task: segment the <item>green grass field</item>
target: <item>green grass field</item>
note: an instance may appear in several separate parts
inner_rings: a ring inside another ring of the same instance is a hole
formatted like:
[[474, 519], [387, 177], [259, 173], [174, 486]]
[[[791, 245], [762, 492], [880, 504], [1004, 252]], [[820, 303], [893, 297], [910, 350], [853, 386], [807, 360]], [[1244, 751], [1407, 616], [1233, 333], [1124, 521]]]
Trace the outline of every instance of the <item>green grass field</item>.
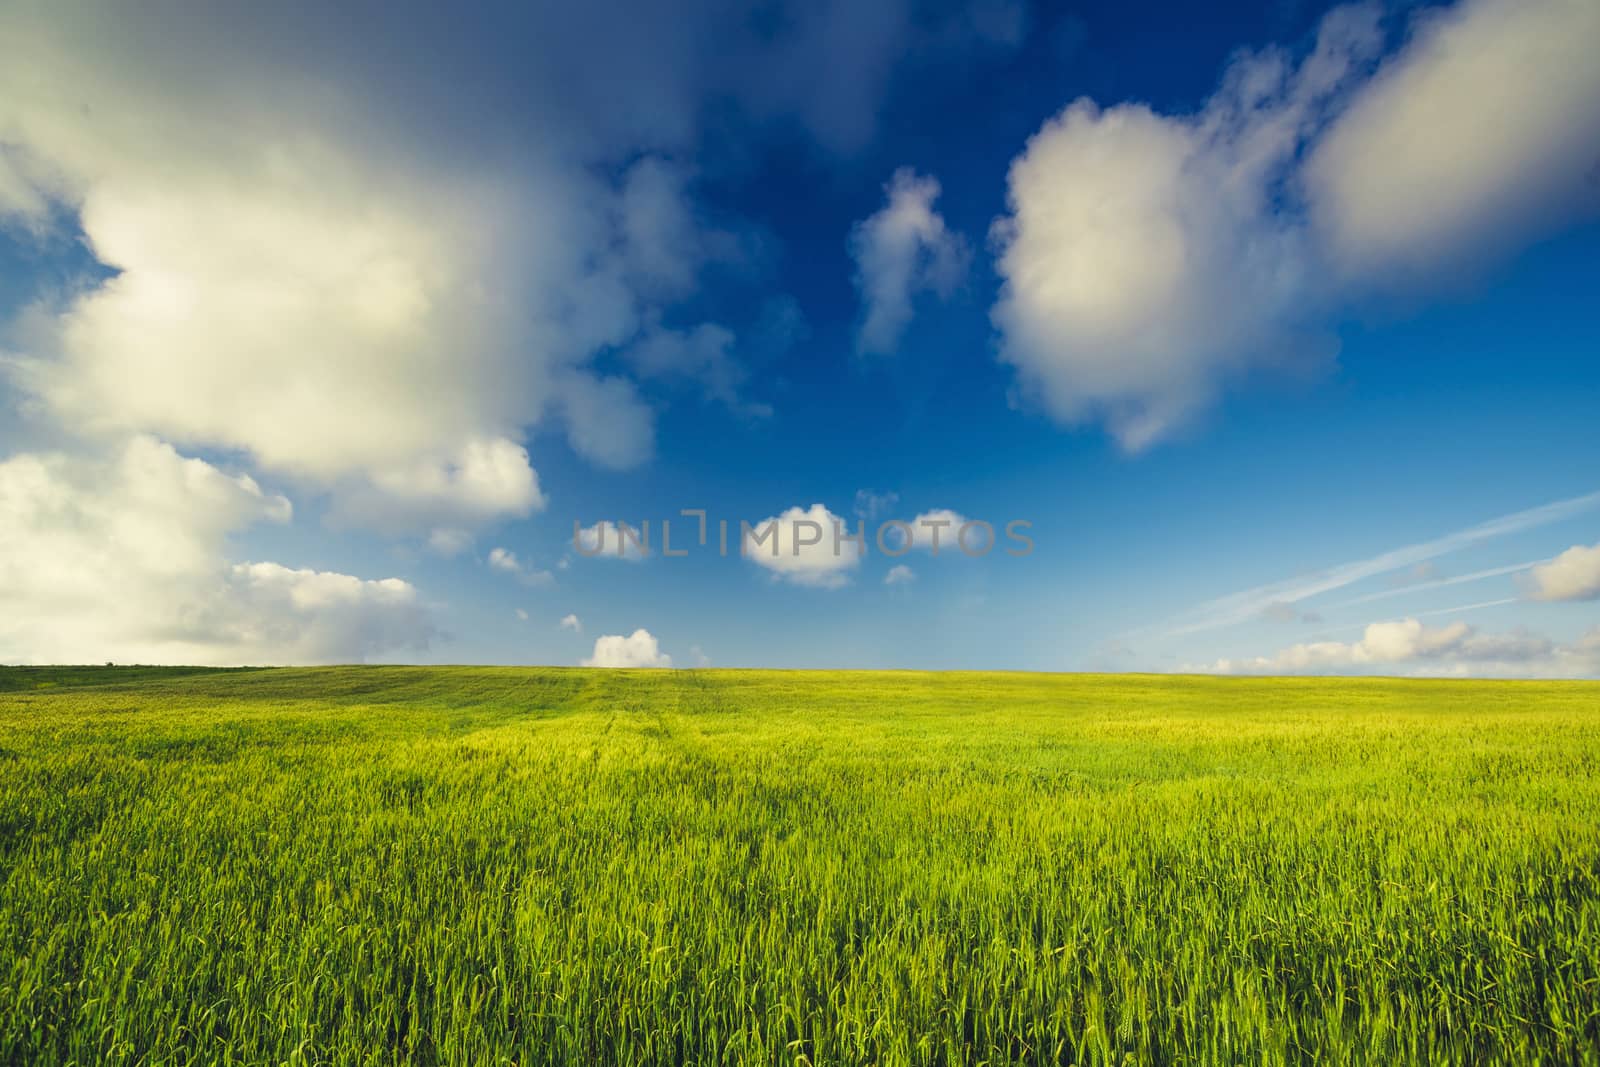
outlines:
[[0, 672], [0, 1062], [8, 1064], [1507, 1064], [1600, 1064], [1600, 684], [968, 674], [370, 668], [206, 673]]

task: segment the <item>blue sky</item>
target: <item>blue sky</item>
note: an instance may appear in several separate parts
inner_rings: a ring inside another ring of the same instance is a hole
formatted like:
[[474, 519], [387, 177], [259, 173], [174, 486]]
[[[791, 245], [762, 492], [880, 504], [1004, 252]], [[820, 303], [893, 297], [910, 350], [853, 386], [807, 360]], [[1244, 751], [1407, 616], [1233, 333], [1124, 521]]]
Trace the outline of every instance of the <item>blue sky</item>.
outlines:
[[[166, 5], [142, 10], [6, 5], [0, 23], [12, 51], [0, 88], [0, 661], [291, 662], [353, 661], [1589, 676], [1600, 674], [1600, 314], [1600, 78], [1583, 53], [1600, 20], [1586, 0], [1333, 5], [921, 4], [509, 6], [449, 20], [424, 6]], [[951, 513], [960, 521], [1028, 522], [1030, 554], [879, 553], [856, 560], [793, 543], [794, 519], [878, 523]], [[684, 507], [733, 524], [732, 557], [586, 559], [572, 547], [574, 524], [673, 520], [675, 544], [694, 526]], [[738, 523], [779, 519], [780, 559], [738, 559]]]

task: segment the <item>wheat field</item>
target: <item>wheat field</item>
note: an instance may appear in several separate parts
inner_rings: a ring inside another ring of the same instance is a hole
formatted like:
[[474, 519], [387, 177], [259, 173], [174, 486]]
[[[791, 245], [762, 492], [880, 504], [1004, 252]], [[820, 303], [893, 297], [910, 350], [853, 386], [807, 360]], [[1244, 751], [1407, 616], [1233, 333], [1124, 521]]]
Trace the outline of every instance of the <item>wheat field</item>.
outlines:
[[190, 673], [131, 669], [0, 669], [0, 1062], [11, 1064], [1155, 1064], [1600, 1064], [1600, 684], [1134, 676], [352, 667]]

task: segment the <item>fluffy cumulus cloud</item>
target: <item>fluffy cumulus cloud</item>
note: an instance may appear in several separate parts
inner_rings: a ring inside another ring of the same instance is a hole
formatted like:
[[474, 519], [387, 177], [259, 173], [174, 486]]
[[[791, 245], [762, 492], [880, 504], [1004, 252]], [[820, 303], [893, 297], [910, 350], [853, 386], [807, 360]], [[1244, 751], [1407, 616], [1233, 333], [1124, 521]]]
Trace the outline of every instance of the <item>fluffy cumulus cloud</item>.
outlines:
[[582, 633], [583, 629], [582, 623], [578, 616], [574, 614], [568, 614], [561, 619], [559, 624], [562, 629], [570, 630], [575, 633]]
[[339, 573], [290, 568], [271, 562], [233, 564], [228, 573], [230, 589], [217, 614], [207, 625], [212, 643], [221, 635], [237, 649], [228, 653], [229, 660], [249, 649], [251, 662], [299, 663], [318, 662], [354, 662], [385, 652], [416, 652], [426, 650], [434, 631], [414, 586], [397, 578], [366, 580]]
[[1453, 6], [1424, 9], [1417, 17], [1409, 45], [1361, 88], [1313, 151], [1303, 175], [1318, 232], [1338, 268], [1359, 278], [1455, 269], [1600, 207], [1595, 145], [1600, 142], [1600, 64], [1594, 63], [1593, 42], [1600, 39], [1600, 6], [1589, 0], [1466, 0]]
[[1037, 133], [1009, 170], [1009, 214], [993, 231], [1004, 286], [993, 316], [1004, 337], [1002, 353], [1053, 414], [1069, 423], [1101, 419], [1124, 447], [1135, 451], [1174, 431], [1210, 400], [1217, 379], [1296, 349], [1316, 350], [1323, 342], [1304, 333], [1303, 310], [1314, 296], [1300, 230], [1277, 219], [1273, 195], [1322, 106], [1380, 41], [1375, 12], [1354, 8], [1327, 17], [1315, 52], [1297, 67], [1277, 50], [1237, 59], [1211, 102], [1196, 116], [1165, 116], [1139, 103], [1103, 109], [1086, 99], [1075, 102]]
[[491, 550], [487, 558], [487, 564], [492, 569], [515, 576], [519, 581], [529, 585], [547, 585], [553, 582], [554, 576], [547, 570], [542, 570], [529, 567], [511, 550], [497, 546]]
[[1220, 660], [1210, 669], [1222, 673], [1304, 674], [1379, 673], [1454, 676], [1522, 676], [1585, 677], [1600, 674], [1600, 629], [1592, 630], [1571, 643], [1559, 643], [1538, 635], [1519, 631], [1499, 634], [1483, 633], [1460, 620], [1437, 628], [1411, 618], [1369, 624], [1360, 640], [1353, 642], [1324, 641], [1296, 644], [1273, 655], [1242, 660]]
[[661, 652], [656, 638], [648, 631], [641, 628], [627, 636], [617, 635], [604, 635], [596, 639], [592, 655], [580, 662], [580, 666], [610, 668], [669, 668], [673, 665], [671, 656]]
[[[411, 537], [444, 556], [465, 552], [481, 528], [545, 506], [529, 443], [563, 434], [578, 455], [603, 468], [637, 467], [653, 455], [658, 384], [684, 378], [745, 415], [765, 410], [748, 399], [737, 328], [759, 342], [796, 333], [797, 314], [728, 324], [694, 321], [692, 305], [705, 270], [744, 264], [747, 224], [708, 213], [690, 167], [707, 113], [742, 128], [774, 120], [794, 125], [827, 151], [854, 151], [867, 139], [895, 64], [972, 50], [953, 29], [979, 29], [980, 49], [1014, 47], [1022, 19], [1014, 0], [991, 0], [974, 12], [914, 11], [911, 3], [777, 3], [760, 20], [733, 16], [721, 0], [581, 7], [504, 5], [463, 21], [441, 8], [413, 4], [341, 34], [318, 5], [182, 6], [135, 12], [119, 4], [7, 5], [0, 13], [0, 221], [9, 240], [87, 251], [79, 277], [41, 271], [0, 340], [0, 393], [29, 416], [8, 427], [7, 444], [70, 439], [78, 460], [24, 451], [4, 461], [10, 510], [0, 628], [11, 655], [195, 660], [351, 658], [427, 640], [425, 616], [411, 587], [224, 559], [225, 533], [278, 514], [279, 502], [224, 476], [189, 475], [183, 505], [138, 497], [121, 518], [96, 501], [135, 492], [105, 474], [166, 447], [220, 452], [273, 483], [324, 501], [332, 527], [359, 525]], [[155, 529], [172, 548], [95, 541]], [[172, 470], [199, 471], [170, 452]]]
[[1600, 8], [1586, 0], [1465, 0], [1444, 12], [1423, 11], [1403, 44], [1373, 67], [1385, 44], [1376, 6], [1336, 8], [1323, 19], [1314, 52], [1298, 62], [1275, 47], [1234, 59], [1214, 96], [1194, 115], [1167, 115], [1137, 103], [1104, 108], [1080, 99], [1044, 125], [1009, 169], [1009, 213], [993, 227], [1003, 289], [992, 315], [1024, 390], [1064, 423], [1102, 422], [1126, 450], [1136, 451], [1174, 433], [1206, 406], [1226, 380], [1266, 365], [1314, 366], [1334, 352], [1328, 317], [1344, 303], [1403, 268], [1421, 285], [1597, 206], [1592, 150], [1600, 123], [1600, 75], [1583, 50], [1600, 32]]
[[[277, 478], [335, 496], [337, 519], [388, 528], [453, 531], [538, 509], [544, 500], [523, 442], [534, 425], [552, 420], [581, 455], [608, 468], [638, 465], [653, 454], [654, 408], [633, 380], [596, 372], [594, 361], [616, 351], [641, 379], [693, 378], [712, 396], [751, 414], [730, 326], [690, 321], [666, 330], [661, 316], [694, 295], [704, 268], [742, 255], [738, 226], [709, 222], [688, 167], [708, 104], [731, 101], [730, 122], [794, 121], [827, 149], [852, 150], [872, 131], [880, 98], [896, 62], [1015, 43], [1016, 3], [987, 3], [979, 13], [914, 12], [911, 4], [780, 3], [761, 20], [733, 18], [723, 3], [708, 2], [572, 9], [508, 7], [467, 23], [423, 6], [363, 28], [360, 51], [349, 52], [315, 7], [191, 8], [134, 14], [119, 6], [14, 5], [0, 15], [0, 220], [24, 232], [81, 239], [100, 268], [77, 285], [43, 295], [8, 341], [10, 377], [46, 413], [81, 434], [153, 433], [182, 447], [228, 448]], [[447, 76], [460, 55], [472, 55], [472, 79]], [[980, 30], [978, 44], [954, 44], [956, 26]], [[443, 73], [423, 84], [408, 73], [426, 67]]]
[[287, 522], [291, 507], [283, 497], [266, 493], [247, 475], [231, 475], [146, 436], [135, 436], [106, 460], [58, 453], [22, 453], [0, 462], [0, 629], [0, 660], [243, 663], [354, 661], [391, 651], [425, 649], [434, 631], [413, 586], [399, 579], [367, 580], [344, 574], [295, 569], [269, 562], [229, 563], [225, 557], [227, 537], [255, 522]]
[[891, 567], [884, 577], [884, 584], [892, 586], [913, 583], [916, 577], [914, 570], [907, 565], [898, 564]]
[[651, 534], [644, 524], [636, 526], [625, 523], [619, 524], [606, 519], [587, 527], [578, 527], [575, 522], [574, 548], [583, 556], [604, 559], [618, 559], [630, 562], [640, 562], [650, 554], [648, 541]]
[[848, 246], [856, 267], [855, 281], [865, 307], [857, 339], [857, 349], [864, 353], [892, 353], [912, 316], [914, 297], [925, 291], [947, 298], [966, 274], [970, 255], [964, 239], [949, 230], [933, 205], [940, 192], [939, 182], [902, 167], [886, 187], [887, 204], [853, 228]]
[[[961, 530], [973, 521], [950, 508], [937, 508], [920, 513], [909, 519], [887, 519], [877, 527], [869, 526], [869, 536], [874, 539], [873, 545], [892, 555], [901, 555], [914, 549], [926, 551], [933, 555], [959, 554], [961, 550]], [[968, 532], [965, 541], [968, 548], [976, 554], [993, 546], [982, 526], [973, 526]]]
[[[515, 173], [448, 168], [413, 138], [367, 113], [378, 102], [325, 82], [285, 93], [289, 73], [234, 45], [204, 16], [184, 24], [185, 49], [160, 42], [161, 18], [131, 20], [41, 8], [6, 16], [7, 63], [0, 67], [0, 139], [40, 161], [36, 191], [55, 207], [51, 219], [72, 221], [107, 277], [40, 300], [15, 332], [13, 378], [61, 422], [85, 434], [154, 433], [179, 444], [235, 449], [267, 472], [340, 495], [343, 517], [382, 526], [449, 526], [525, 514], [543, 504], [536, 477], [519, 439], [525, 426], [561, 397], [563, 383], [587, 381], [579, 367], [595, 345], [625, 336], [638, 299], [622, 279], [626, 263], [594, 259], [608, 237], [603, 219], [581, 209], [589, 190], [570, 168], [551, 164]], [[590, 292], [625, 294], [604, 307]]]
[[779, 514], [749, 525], [749, 531], [742, 534], [744, 555], [777, 578], [794, 584], [836, 590], [847, 584], [861, 561], [862, 545], [853, 539], [861, 532], [860, 525], [854, 527], [846, 520], [832, 513], [820, 502], [808, 508], [792, 507]]
[[[452, 522], [481, 523], [508, 516], [525, 516], [546, 503], [525, 448], [503, 437], [490, 440], [470, 439], [451, 458], [425, 457], [401, 464], [386, 464], [373, 468], [362, 483], [346, 486], [335, 500], [331, 515], [337, 523], [376, 525], [393, 530], [426, 527], [442, 516]], [[471, 535], [459, 526], [431, 526], [428, 545], [444, 553]]]
[[1533, 567], [1529, 574], [1530, 594], [1534, 599], [1558, 601], [1600, 600], [1600, 544], [1592, 546], [1575, 545], [1546, 563]]
[[553, 353], [532, 361], [519, 358], [521, 298], [489, 282], [502, 270], [552, 292], [556, 278], [583, 274], [556, 257], [534, 262], [504, 239], [544, 233], [552, 248], [582, 248], [581, 226], [546, 216], [576, 193], [559, 175], [533, 177], [527, 198], [507, 179], [450, 173], [422, 163], [402, 140], [358, 139], [339, 118], [353, 102], [263, 92], [269, 72], [241, 55], [229, 78], [219, 80], [209, 65], [227, 57], [161, 47], [136, 31], [144, 48], [121, 47], [114, 25], [67, 25], [73, 14], [56, 20], [7, 18], [8, 55], [0, 83], [0, 137], [43, 162], [41, 192], [73, 219], [108, 278], [40, 302], [18, 333], [18, 380], [64, 422], [89, 433], [153, 432], [176, 442], [240, 449], [269, 472], [394, 500], [397, 512], [523, 515], [542, 502], [526, 453], [516, 441], [525, 410], [536, 407]]
[[[946, 507], [920, 513], [909, 521], [911, 532], [911, 547], [925, 550], [935, 555], [960, 553], [962, 549], [962, 531], [972, 520]], [[992, 547], [992, 529], [987, 535], [981, 527], [973, 527], [966, 535], [965, 544], [970, 551], [977, 552]]]

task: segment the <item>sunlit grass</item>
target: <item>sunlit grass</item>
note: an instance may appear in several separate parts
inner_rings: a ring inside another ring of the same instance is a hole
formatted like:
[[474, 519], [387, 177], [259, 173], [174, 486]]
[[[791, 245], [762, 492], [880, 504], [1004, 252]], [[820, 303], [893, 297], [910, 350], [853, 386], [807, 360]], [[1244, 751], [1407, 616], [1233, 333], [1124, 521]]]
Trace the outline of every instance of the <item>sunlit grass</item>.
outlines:
[[1600, 685], [945, 674], [338, 668], [172, 676], [63, 676], [50, 688], [0, 681], [0, 1061], [5, 1063], [906, 1064], [1600, 1064]]

